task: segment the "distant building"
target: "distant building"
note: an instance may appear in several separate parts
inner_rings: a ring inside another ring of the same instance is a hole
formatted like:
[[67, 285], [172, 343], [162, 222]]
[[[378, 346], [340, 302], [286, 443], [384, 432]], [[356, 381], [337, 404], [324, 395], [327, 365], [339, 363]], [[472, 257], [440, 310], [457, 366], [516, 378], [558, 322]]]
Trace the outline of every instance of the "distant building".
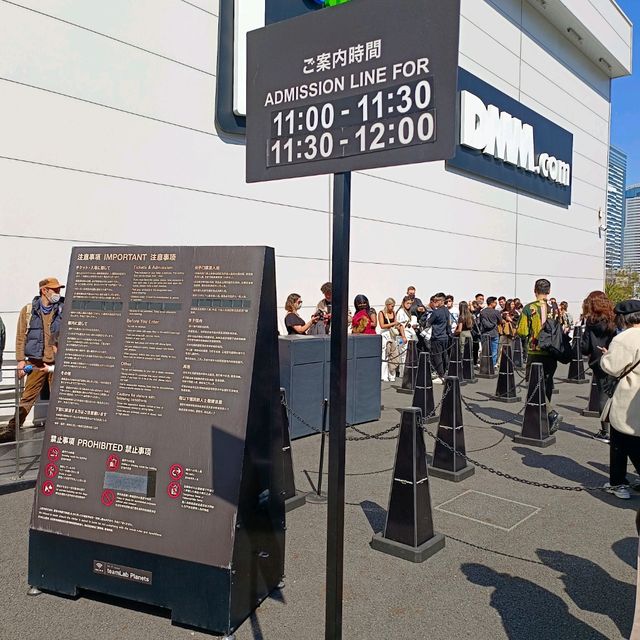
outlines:
[[627, 158], [626, 153], [611, 145], [609, 154], [608, 173], [606, 221], [607, 226], [606, 241], [606, 266], [610, 269], [620, 269], [623, 265], [623, 251], [625, 208], [625, 194]]
[[640, 183], [632, 185], [626, 190], [625, 217], [624, 252], [624, 266], [640, 272]]

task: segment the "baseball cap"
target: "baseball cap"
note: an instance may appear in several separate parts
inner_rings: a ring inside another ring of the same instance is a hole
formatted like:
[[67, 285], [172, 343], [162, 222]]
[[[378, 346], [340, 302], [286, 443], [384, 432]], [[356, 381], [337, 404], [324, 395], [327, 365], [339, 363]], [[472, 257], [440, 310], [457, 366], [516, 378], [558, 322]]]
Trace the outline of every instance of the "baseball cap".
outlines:
[[49, 277], [42, 279], [39, 283], [39, 289], [45, 288], [54, 289], [63, 288], [66, 286], [61, 284], [60, 283], [57, 278], [53, 277]]

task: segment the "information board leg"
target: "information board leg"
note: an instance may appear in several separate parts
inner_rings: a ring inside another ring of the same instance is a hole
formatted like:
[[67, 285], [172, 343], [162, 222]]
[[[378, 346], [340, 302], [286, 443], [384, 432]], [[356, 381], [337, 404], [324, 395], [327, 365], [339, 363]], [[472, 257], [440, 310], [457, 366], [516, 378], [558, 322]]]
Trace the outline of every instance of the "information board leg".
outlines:
[[347, 359], [347, 327], [349, 274], [351, 172], [334, 174], [333, 191], [332, 285], [333, 289], [330, 377], [329, 450], [327, 543], [326, 580], [325, 640], [341, 640], [342, 634], [344, 524], [345, 479]]

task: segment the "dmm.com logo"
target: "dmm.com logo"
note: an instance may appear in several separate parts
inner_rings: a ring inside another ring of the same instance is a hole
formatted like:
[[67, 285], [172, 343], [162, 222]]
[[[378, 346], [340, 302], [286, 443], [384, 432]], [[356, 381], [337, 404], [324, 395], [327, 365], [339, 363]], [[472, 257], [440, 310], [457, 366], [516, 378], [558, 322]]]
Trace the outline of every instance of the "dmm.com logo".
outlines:
[[461, 118], [460, 145], [481, 151], [487, 155], [541, 176], [549, 181], [566, 186], [570, 186], [571, 174], [570, 164], [546, 153], [541, 153], [536, 160], [534, 144], [534, 129], [530, 124], [526, 124], [505, 111], [501, 112], [495, 105], [486, 106], [482, 100], [465, 89], [461, 94]]

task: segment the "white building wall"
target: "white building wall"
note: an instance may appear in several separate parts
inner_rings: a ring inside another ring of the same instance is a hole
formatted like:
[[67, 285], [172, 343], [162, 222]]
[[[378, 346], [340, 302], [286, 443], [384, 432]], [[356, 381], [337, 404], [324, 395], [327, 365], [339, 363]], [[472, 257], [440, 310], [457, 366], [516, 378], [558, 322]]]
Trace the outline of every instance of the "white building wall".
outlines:
[[[328, 176], [254, 185], [244, 183], [244, 146], [221, 139], [214, 127], [218, 3], [213, 0], [81, 0], [21, 0], [17, 3], [0, 2], [0, 277], [5, 284], [0, 311], [12, 339], [18, 309], [37, 292], [37, 280], [50, 274], [65, 279], [71, 246], [80, 244], [266, 244], [276, 247], [279, 304], [294, 290], [304, 296], [304, 316], [321, 296], [319, 286], [330, 278], [331, 180]], [[598, 209], [605, 208], [610, 88], [609, 78], [525, 0], [462, 0], [460, 65], [574, 134], [573, 204], [567, 209], [444, 168], [444, 162], [357, 172], [353, 179], [351, 296], [363, 291], [378, 308], [390, 294], [399, 302], [408, 284], [414, 284], [423, 299], [440, 289], [466, 299], [478, 292], [530, 298], [534, 280], [541, 275], [551, 278], [556, 298], [569, 300], [575, 314], [588, 291], [602, 287], [604, 246], [598, 235]]]

